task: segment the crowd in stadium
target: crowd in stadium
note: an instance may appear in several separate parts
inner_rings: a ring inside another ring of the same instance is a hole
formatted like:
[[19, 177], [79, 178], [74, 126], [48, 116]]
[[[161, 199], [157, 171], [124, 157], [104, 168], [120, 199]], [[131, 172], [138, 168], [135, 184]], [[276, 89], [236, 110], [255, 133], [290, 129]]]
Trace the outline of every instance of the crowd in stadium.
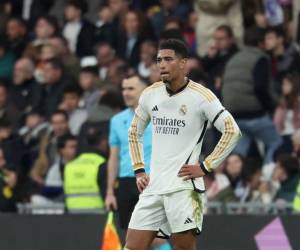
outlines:
[[[192, 0], [188, 1], [174, 0], [89, 0], [46, 0], [40, 1], [2, 0], [0, 4], [0, 211], [16, 211], [16, 203], [43, 203], [64, 201], [64, 167], [83, 152], [95, 152], [105, 159], [109, 157], [108, 135], [111, 118], [125, 108], [122, 95], [122, 80], [137, 75], [149, 84], [161, 80], [156, 64], [157, 44], [163, 39], [174, 38], [184, 40], [191, 52], [186, 73], [190, 80], [203, 84], [222, 100], [223, 106], [232, 113], [244, 135], [235, 150], [215, 172], [205, 176], [206, 192], [208, 201], [234, 201], [243, 202], [256, 201], [264, 204], [293, 202], [297, 192], [300, 175], [300, 34], [297, 24], [300, 4], [291, 0]], [[203, 157], [212, 151], [220, 135], [213, 127], [209, 127], [205, 137]], [[98, 182], [101, 187], [101, 195], [105, 200], [106, 178], [106, 165], [105, 160], [98, 175]]]

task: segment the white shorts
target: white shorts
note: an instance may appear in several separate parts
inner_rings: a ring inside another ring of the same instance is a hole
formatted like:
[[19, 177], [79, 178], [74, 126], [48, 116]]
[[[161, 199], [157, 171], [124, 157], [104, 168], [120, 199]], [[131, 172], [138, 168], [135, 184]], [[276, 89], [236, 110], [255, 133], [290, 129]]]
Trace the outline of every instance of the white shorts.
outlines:
[[131, 229], [157, 231], [158, 233], [158, 237], [168, 237], [173, 233], [183, 232], [188, 230], [195, 229], [198, 234], [201, 232], [203, 219], [204, 203], [203, 194], [192, 190], [183, 190], [177, 192], [160, 195], [145, 195], [141, 194], [138, 202], [135, 207], [130, 220], [129, 227]]

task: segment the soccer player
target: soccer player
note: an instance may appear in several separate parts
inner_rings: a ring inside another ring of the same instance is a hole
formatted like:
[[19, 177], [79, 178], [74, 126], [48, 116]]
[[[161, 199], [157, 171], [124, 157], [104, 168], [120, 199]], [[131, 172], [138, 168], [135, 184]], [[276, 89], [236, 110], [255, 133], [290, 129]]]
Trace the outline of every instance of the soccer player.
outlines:
[[[122, 85], [122, 93], [125, 104], [128, 108], [112, 117], [110, 125], [109, 141], [110, 147], [110, 153], [108, 161], [108, 171], [107, 192], [105, 200], [106, 209], [118, 209], [120, 226], [122, 229], [127, 230], [129, 221], [134, 208], [139, 198], [139, 192], [136, 185], [135, 176], [131, 164], [128, 142], [128, 130], [134, 115], [134, 110], [137, 106], [139, 97], [143, 90], [147, 87], [147, 83], [137, 76], [134, 76], [123, 80]], [[145, 166], [148, 173], [149, 170], [151, 151], [151, 130], [149, 125], [145, 130], [143, 140], [144, 138]], [[156, 246], [155, 250], [170, 250], [170, 246], [168, 242], [162, 239], [158, 239], [153, 242], [152, 246]], [[114, 192], [115, 184], [118, 177], [118, 182], [117, 195], [115, 196]]]
[[[181, 41], [174, 39], [168, 39], [160, 43], [157, 59], [157, 63], [162, 81], [153, 84], [144, 90], [139, 100], [139, 104], [129, 130], [129, 147], [136, 178], [137, 187], [141, 193], [137, 204], [131, 217], [127, 234], [125, 249], [130, 250], [146, 250], [155, 236], [171, 236], [174, 250], [196, 250], [196, 235], [201, 232], [203, 216], [203, 197], [204, 187], [203, 176], [216, 168], [232, 150], [237, 143], [241, 135], [239, 128], [230, 113], [226, 111], [214, 94], [205, 87], [186, 78], [184, 73], [188, 55], [187, 47]], [[213, 151], [203, 162], [199, 162], [203, 138], [209, 121], [214, 126], [223, 134]], [[152, 151], [149, 177], [145, 172], [143, 158], [142, 137], [145, 128], [150, 121], [152, 126]]]

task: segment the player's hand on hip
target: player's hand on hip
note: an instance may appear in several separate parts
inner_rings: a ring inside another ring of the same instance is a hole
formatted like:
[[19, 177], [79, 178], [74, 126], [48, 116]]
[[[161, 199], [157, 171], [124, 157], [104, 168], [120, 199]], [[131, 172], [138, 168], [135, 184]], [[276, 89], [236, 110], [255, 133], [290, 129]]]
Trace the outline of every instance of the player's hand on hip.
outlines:
[[107, 210], [112, 210], [110, 209], [117, 210], [117, 203], [116, 198], [114, 194], [107, 194], [105, 198], [105, 205]]
[[198, 162], [198, 164], [193, 165], [189, 165], [187, 164], [183, 165], [179, 172], [178, 171], [178, 176], [180, 177], [184, 177], [183, 181], [184, 180], [187, 180], [200, 177], [203, 177], [205, 175]]
[[145, 173], [138, 173], [136, 176], [136, 181], [139, 192], [143, 192], [143, 191], [147, 186], [148, 185], [150, 180], [149, 176]]

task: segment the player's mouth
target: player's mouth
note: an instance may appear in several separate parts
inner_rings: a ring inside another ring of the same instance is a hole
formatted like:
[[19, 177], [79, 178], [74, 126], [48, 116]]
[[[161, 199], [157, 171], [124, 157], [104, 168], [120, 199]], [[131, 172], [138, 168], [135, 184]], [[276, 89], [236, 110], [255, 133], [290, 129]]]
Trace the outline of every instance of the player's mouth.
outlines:
[[161, 72], [160, 74], [161, 76], [168, 75], [170, 74], [167, 72]]

